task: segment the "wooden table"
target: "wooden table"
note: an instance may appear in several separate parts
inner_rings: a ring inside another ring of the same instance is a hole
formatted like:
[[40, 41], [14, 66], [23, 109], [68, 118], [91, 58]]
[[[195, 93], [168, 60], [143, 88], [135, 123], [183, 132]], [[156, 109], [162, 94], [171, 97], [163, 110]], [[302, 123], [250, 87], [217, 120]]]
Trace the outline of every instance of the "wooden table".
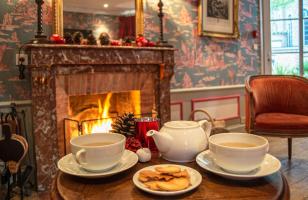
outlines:
[[134, 186], [132, 179], [135, 172], [144, 167], [151, 165], [161, 164], [169, 162], [157, 157], [152, 159], [151, 162], [145, 163], [139, 163], [127, 171], [107, 178], [99, 179], [85, 179], [69, 175], [59, 172], [54, 182], [53, 188], [51, 193], [52, 199], [79, 200], [110, 200], [114, 199], [127, 200], [131, 199], [135, 200], [154, 199], [191, 199], [195, 200], [202, 199], [240, 199], [245, 200], [252, 199], [256, 200], [257, 199], [267, 200], [272, 199], [290, 199], [289, 187], [285, 177], [279, 172], [267, 177], [248, 181], [237, 181], [225, 179], [205, 171], [205, 170], [198, 166], [196, 162], [182, 164], [198, 170], [202, 174], [203, 178], [201, 185], [196, 189], [185, 194], [177, 196], [167, 197], [151, 195], [140, 190]]

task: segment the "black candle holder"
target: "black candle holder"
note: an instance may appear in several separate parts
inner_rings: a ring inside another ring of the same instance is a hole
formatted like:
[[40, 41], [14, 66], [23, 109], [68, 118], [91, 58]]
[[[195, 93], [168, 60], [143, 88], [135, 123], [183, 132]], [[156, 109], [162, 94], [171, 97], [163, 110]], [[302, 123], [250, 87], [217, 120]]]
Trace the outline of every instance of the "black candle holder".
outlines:
[[44, 35], [43, 30], [43, 22], [42, 7], [43, 3], [44, 5], [44, 0], [35, 0], [35, 2], [37, 5], [37, 32], [34, 38], [34, 39], [31, 40], [31, 43], [36, 44], [40, 44], [49, 43], [49, 42], [46, 35]]
[[158, 44], [158, 46], [165, 47], [173, 47], [172, 45], [168, 44], [169, 43], [165, 40], [164, 39], [164, 33], [163, 18], [164, 17], [163, 8], [164, 4], [163, 4], [162, 0], [159, 0], [158, 6], [159, 10], [158, 17], [159, 17], [160, 25], [160, 36]]

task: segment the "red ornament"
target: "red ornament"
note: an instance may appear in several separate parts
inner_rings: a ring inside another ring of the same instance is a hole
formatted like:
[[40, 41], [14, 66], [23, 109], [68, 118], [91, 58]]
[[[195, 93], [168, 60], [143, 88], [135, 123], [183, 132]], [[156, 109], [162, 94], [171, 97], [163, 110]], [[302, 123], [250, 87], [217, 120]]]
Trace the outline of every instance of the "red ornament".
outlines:
[[142, 146], [139, 140], [134, 137], [127, 137], [126, 140], [125, 148], [131, 151], [135, 152], [139, 149], [143, 147]]
[[112, 40], [110, 44], [113, 46], [120, 46], [120, 42], [116, 40]]
[[57, 34], [53, 34], [50, 38], [50, 40], [52, 43], [59, 44], [64, 44], [65, 42], [65, 41], [61, 36]]

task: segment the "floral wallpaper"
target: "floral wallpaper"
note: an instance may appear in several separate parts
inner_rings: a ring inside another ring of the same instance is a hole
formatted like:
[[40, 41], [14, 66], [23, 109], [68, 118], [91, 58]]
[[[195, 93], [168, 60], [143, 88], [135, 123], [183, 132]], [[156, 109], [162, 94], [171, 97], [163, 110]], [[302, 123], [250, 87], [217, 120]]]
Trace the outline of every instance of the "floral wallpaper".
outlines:
[[[35, 0], [1, 0], [0, 3], [0, 101], [17, 100], [23, 100], [30, 99], [30, 83], [28, 74], [26, 80], [19, 80], [19, 74], [18, 69], [15, 63], [15, 56], [18, 51], [20, 46], [25, 43], [30, 41], [34, 36], [36, 32], [36, 7]], [[43, 18], [44, 22], [44, 30], [46, 35], [50, 35], [51, 29], [52, 19], [51, 0], [45, 0], [44, 9], [44, 14]]]
[[[176, 57], [176, 64], [175, 75], [171, 82], [172, 89], [185, 88], [190, 88], [212, 86], [243, 84], [246, 77], [251, 74], [256, 74], [260, 73], [261, 58], [260, 57], [260, 50], [254, 50], [254, 44], [258, 44], [260, 49], [260, 40], [252, 38], [252, 30], [259, 30], [260, 23], [259, 18], [259, 0], [239, 0], [239, 21], [240, 39], [225, 39], [209, 37], [200, 37], [198, 34], [198, 0], [164, 0], [164, 11], [165, 15], [164, 20], [164, 36], [166, 40], [177, 48]], [[145, 36], [150, 39], [157, 41], [159, 36], [159, 30], [157, 12], [157, 1], [147, 0], [145, 4]]]
[[[243, 84], [246, 76], [260, 73], [260, 51], [253, 48], [254, 44], [258, 44], [260, 49], [260, 43], [259, 39], [253, 39], [251, 33], [254, 30], [259, 30], [259, 0], [239, 0], [239, 19], [240, 39], [224, 39], [198, 36], [197, 30], [198, 16], [197, 8], [198, 0], [164, 0], [165, 7], [164, 8], [165, 17], [164, 21], [165, 39], [177, 48], [175, 75], [170, 82], [173, 89], [228, 85]], [[29, 41], [34, 37], [36, 30], [36, 7], [35, 0], [0, 0], [0, 101], [15, 100], [23, 100], [30, 99], [30, 85], [29, 78], [22, 80], [18, 80], [18, 70], [15, 64], [15, 55], [21, 45]], [[159, 30], [157, 12], [157, 0], [146, 0], [144, 4], [145, 8], [145, 36], [150, 39], [158, 41]], [[46, 35], [51, 35], [52, 14], [51, 11], [51, 0], [45, 0], [44, 9], [44, 31]], [[98, 24], [103, 24], [97, 19]]]
[[64, 28], [67, 29], [75, 29], [88, 30], [92, 30], [96, 38], [98, 38], [100, 34], [100, 33], [104, 32], [108, 33], [111, 38], [116, 39], [118, 38], [119, 24], [119, 17], [115, 16], [96, 14], [83, 13], [71, 12], [64, 12], [63, 18], [64, 24]]

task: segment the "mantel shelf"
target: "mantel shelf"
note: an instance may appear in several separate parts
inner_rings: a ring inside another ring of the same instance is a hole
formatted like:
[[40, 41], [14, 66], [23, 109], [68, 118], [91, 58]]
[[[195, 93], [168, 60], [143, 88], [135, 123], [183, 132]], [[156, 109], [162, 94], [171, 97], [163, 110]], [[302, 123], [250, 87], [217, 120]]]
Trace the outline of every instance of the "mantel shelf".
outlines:
[[175, 48], [165, 47], [145, 47], [127, 46], [109, 46], [89, 45], [77, 45], [59, 44], [28, 44], [24, 46], [26, 49], [33, 48], [54, 48], [59, 49], [57, 48], [64, 49], [109, 49], [128, 50], [142, 50], [161, 51], [173, 51], [177, 50]]
[[73, 65], [71, 64], [80, 65], [99, 65], [97, 64], [106, 65], [138, 65], [142, 64], [153, 65], [158, 65], [162, 64], [171, 66], [175, 66], [174, 59], [174, 53], [175, 49], [171, 48], [161, 47], [142, 47], [120, 46], [103, 46], [81, 45], [66, 45], [44, 44], [30, 44], [25, 46], [25, 49], [29, 56], [30, 62], [28, 68], [34, 68], [51, 67], [57, 65]]

